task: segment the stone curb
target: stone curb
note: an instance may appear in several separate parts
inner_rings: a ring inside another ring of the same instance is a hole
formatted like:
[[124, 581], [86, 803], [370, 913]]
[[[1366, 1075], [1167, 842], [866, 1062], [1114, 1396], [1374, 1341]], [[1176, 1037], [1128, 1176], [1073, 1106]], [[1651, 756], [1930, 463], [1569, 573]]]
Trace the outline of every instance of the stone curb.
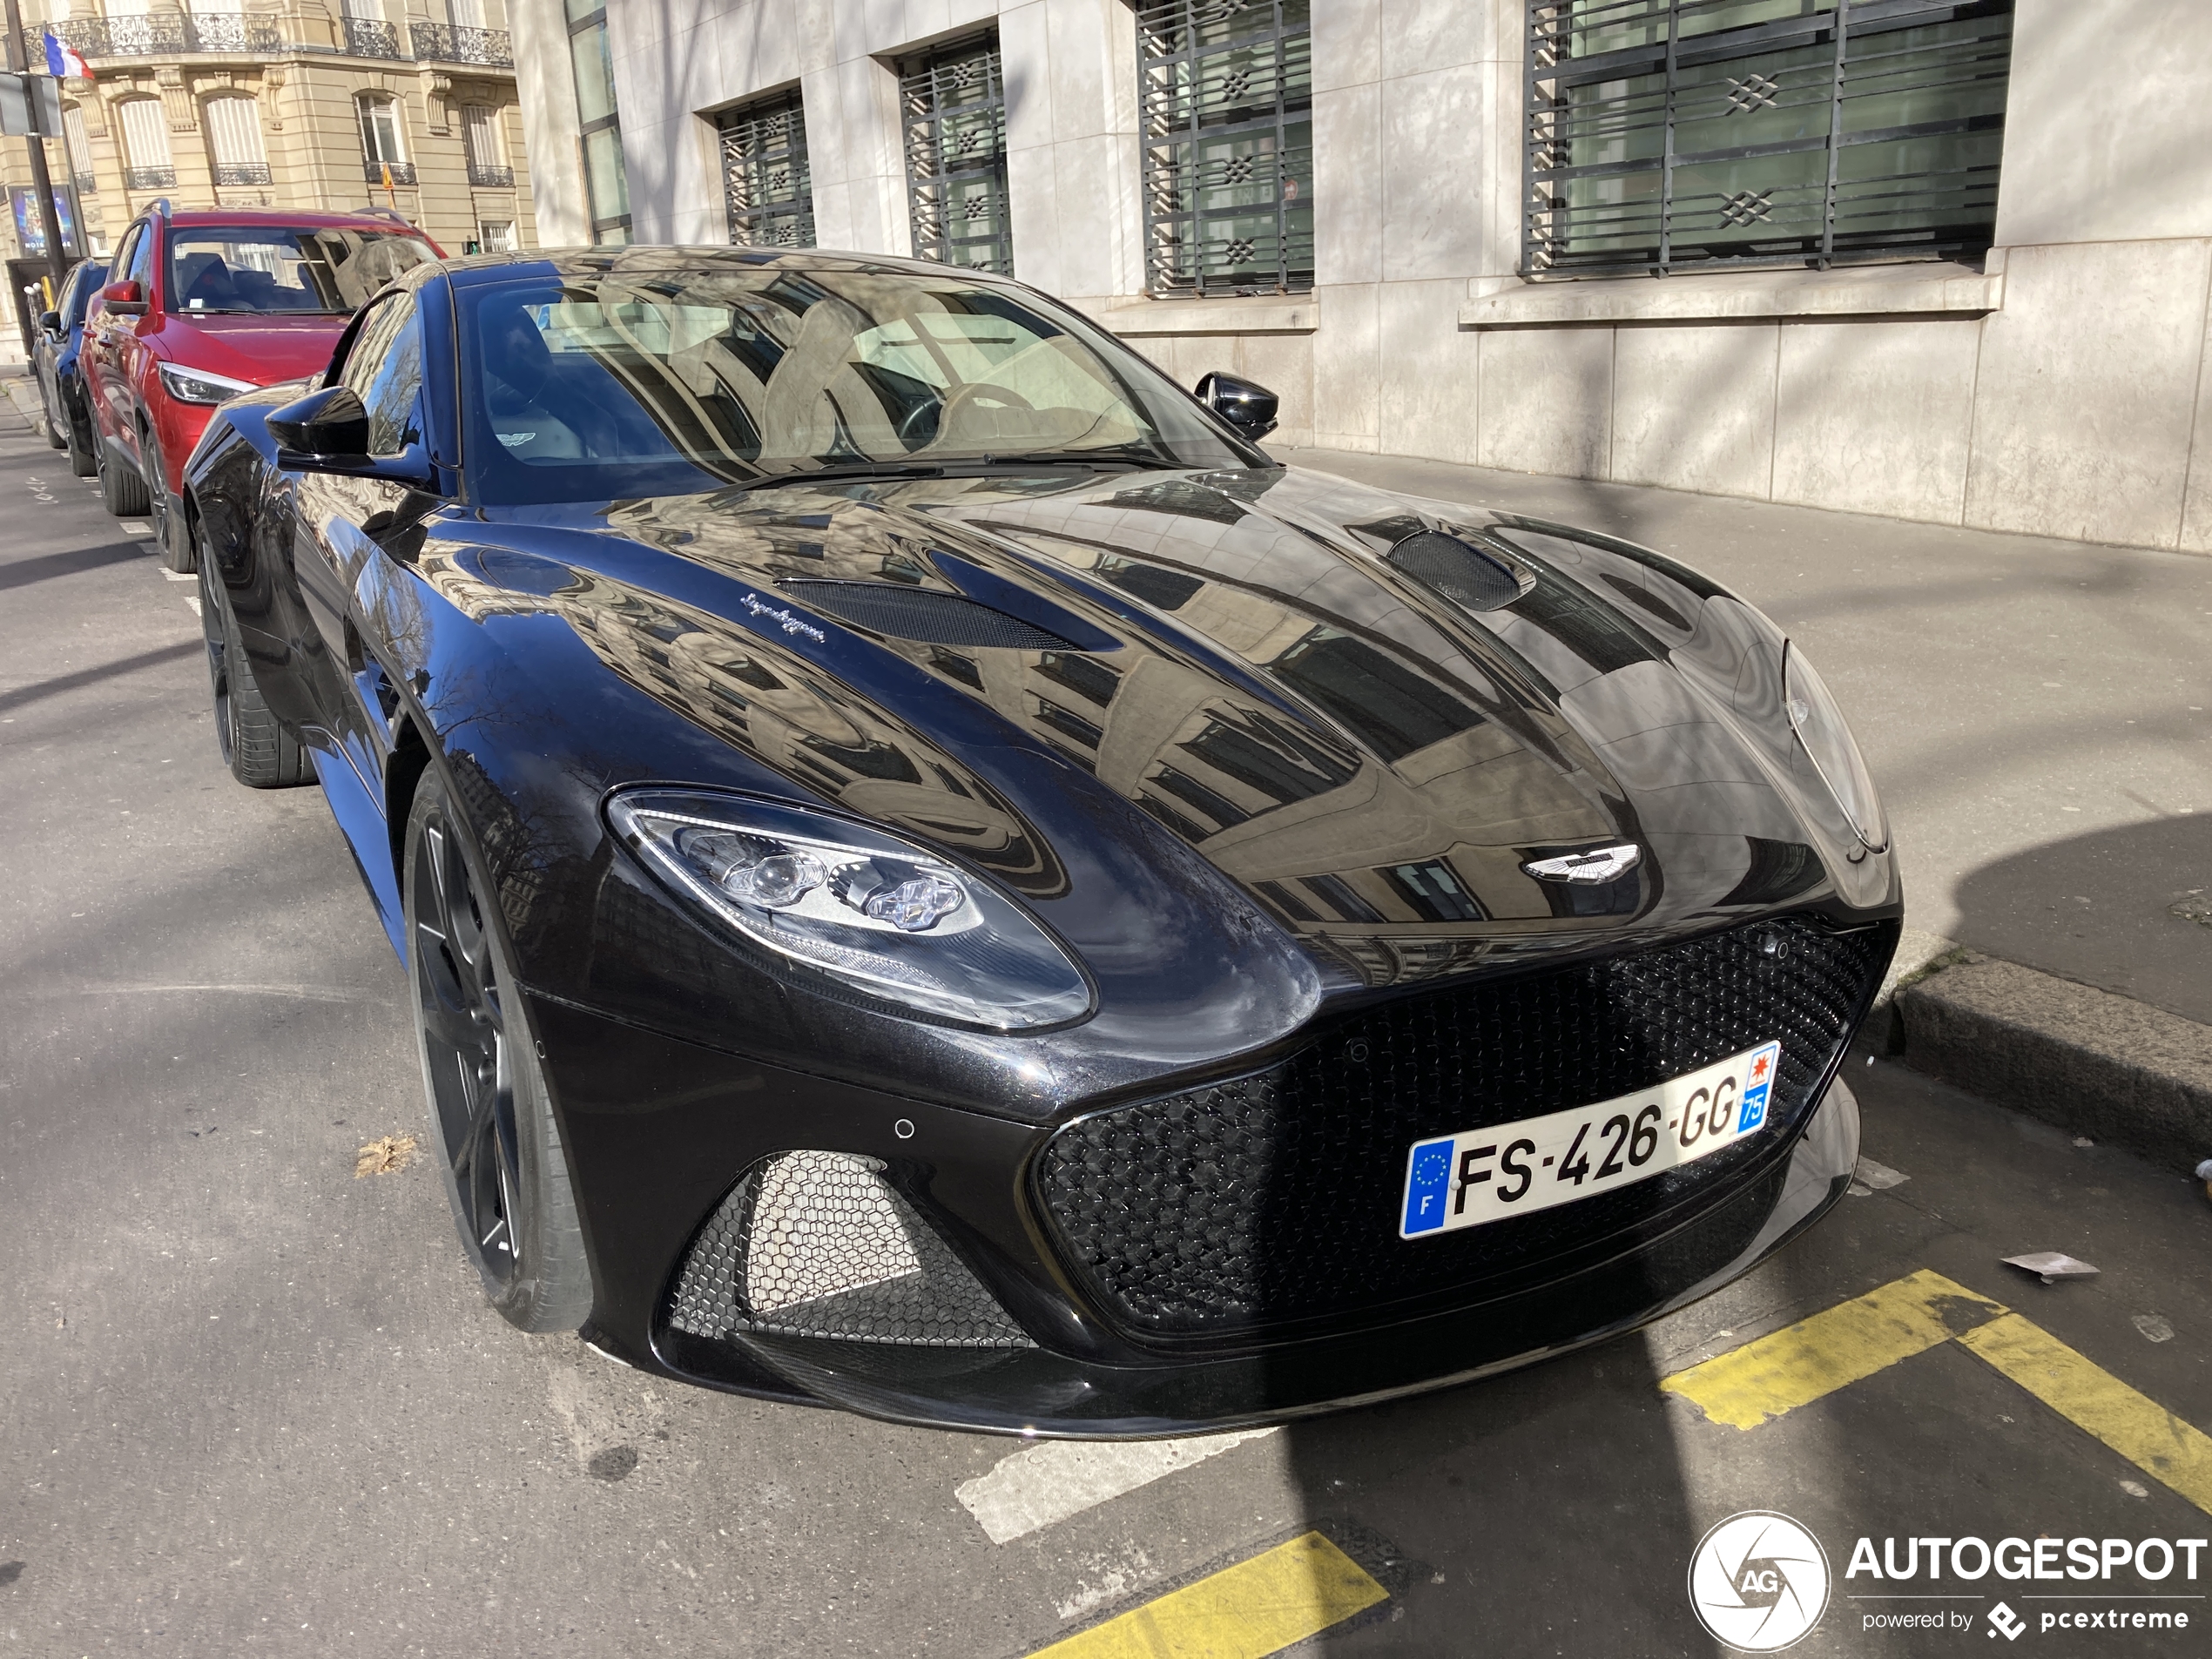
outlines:
[[1923, 936], [1945, 949], [1915, 951], [1919, 960], [1894, 975], [1871, 1025], [1872, 1035], [1915, 1069], [1955, 1086], [2102, 1143], [2121, 1146], [2185, 1174], [2212, 1154], [2212, 1028], [2148, 1005]]

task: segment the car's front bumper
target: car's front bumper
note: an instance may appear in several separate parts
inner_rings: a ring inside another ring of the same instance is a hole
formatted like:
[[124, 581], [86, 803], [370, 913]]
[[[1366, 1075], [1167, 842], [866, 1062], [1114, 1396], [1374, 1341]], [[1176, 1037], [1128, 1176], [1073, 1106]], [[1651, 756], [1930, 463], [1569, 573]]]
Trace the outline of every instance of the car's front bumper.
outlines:
[[[596, 1304], [587, 1338], [615, 1358], [674, 1378], [745, 1393], [835, 1405], [892, 1420], [993, 1432], [1102, 1438], [1170, 1435], [1286, 1419], [1453, 1384], [1604, 1340], [1703, 1297], [1750, 1269], [1816, 1219], [1844, 1192], [1858, 1156], [1858, 1109], [1846, 1085], [1831, 1080], [1786, 1152], [1764, 1160], [1670, 1231], [1645, 1233], [1615, 1256], [1442, 1312], [1225, 1352], [1145, 1352], [1094, 1317], [1018, 1195], [1046, 1127], [935, 1106], [714, 1052], [541, 997], [530, 1009], [545, 1049], [595, 1272]], [[765, 1333], [716, 1341], [677, 1329], [669, 1319], [670, 1277], [738, 1173], [796, 1144], [924, 1170], [934, 1214], [953, 1218], [961, 1255], [1037, 1343], [1023, 1348], [911, 1347]]]

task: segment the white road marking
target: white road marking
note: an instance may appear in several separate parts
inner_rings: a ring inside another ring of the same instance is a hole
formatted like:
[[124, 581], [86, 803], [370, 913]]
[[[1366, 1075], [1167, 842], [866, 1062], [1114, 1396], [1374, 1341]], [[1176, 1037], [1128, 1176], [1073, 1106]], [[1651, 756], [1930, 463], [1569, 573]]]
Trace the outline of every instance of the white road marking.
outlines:
[[178, 572], [165, 569], [161, 570], [161, 575], [166, 579], [172, 582], [188, 583], [196, 583], [196, 577], [193, 574]]
[[138, 520], [122, 520], [121, 528], [125, 531], [134, 536], [152, 536], [152, 527], [149, 522]]
[[1139, 1442], [1050, 1441], [1030, 1446], [1003, 1459], [988, 1472], [959, 1486], [954, 1494], [995, 1544], [1007, 1543], [1251, 1441], [1277, 1433], [1271, 1427], [1224, 1434]]
[[202, 616], [201, 602], [196, 592], [180, 596], [197, 617]]
[[1870, 1158], [1861, 1157], [1858, 1161], [1856, 1174], [1858, 1179], [1870, 1188], [1878, 1190], [1894, 1187], [1906, 1182], [1910, 1177], [1905, 1174]]

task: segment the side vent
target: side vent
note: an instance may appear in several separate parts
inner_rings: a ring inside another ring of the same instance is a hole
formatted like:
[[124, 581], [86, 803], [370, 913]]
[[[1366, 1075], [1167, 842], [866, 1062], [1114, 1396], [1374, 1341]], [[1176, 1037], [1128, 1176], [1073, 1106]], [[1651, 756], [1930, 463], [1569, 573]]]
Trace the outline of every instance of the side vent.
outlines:
[[1082, 649], [1069, 639], [961, 595], [889, 583], [799, 579], [782, 583], [782, 590], [799, 602], [859, 627], [889, 637], [936, 644], [1035, 651], [1067, 651]]
[[1500, 608], [1521, 597], [1521, 584], [1514, 572], [1502, 563], [1456, 537], [1436, 531], [1420, 531], [1395, 543], [1386, 558], [1396, 568], [1469, 610], [1482, 611]]

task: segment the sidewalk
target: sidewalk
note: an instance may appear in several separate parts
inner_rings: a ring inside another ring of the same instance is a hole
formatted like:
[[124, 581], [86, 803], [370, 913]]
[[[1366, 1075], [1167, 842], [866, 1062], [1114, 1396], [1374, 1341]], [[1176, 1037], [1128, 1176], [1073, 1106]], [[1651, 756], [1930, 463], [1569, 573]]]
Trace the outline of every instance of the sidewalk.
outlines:
[[1706, 571], [1772, 615], [1805, 649], [1844, 705], [1885, 798], [1905, 875], [1908, 933], [1901, 974], [1942, 964], [1902, 998], [1906, 1057], [1952, 1082], [2168, 1159], [2212, 1156], [2212, 557], [2042, 539], [1403, 458], [1283, 447], [1284, 461], [1426, 496], [1575, 523], [1649, 545]]

